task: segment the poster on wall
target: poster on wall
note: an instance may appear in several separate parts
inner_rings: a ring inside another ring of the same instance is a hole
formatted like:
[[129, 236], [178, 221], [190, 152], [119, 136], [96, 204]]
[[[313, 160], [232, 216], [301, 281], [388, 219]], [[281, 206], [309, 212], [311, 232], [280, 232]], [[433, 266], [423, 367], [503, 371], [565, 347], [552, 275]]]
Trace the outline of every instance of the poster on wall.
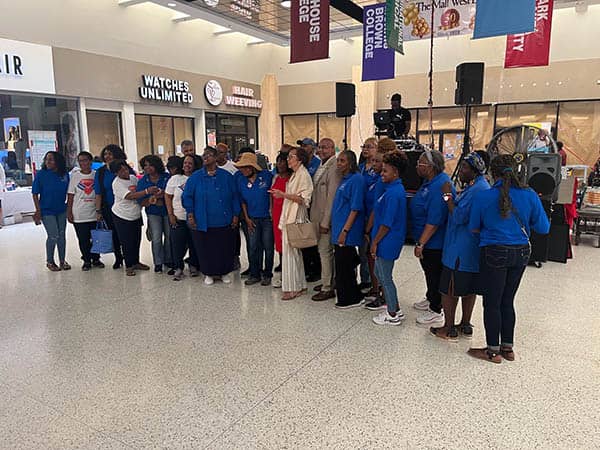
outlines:
[[[472, 34], [474, 29], [476, 5], [476, 0], [464, 0], [460, 1], [440, 0], [433, 0], [411, 1], [404, 0], [403, 4], [402, 15], [404, 20], [403, 41], [409, 41], [427, 39], [431, 37], [432, 30], [435, 37], [443, 37]], [[431, 15], [432, 1], [435, 1], [434, 24], [431, 23]]]
[[388, 48], [386, 38], [386, 3], [374, 4], [376, 5], [365, 6], [363, 10], [363, 50], [362, 73], [362, 81], [369, 81], [395, 78], [395, 52], [393, 48]]
[[292, 0], [291, 5], [291, 16], [290, 14], [291, 26], [290, 42], [291, 52], [290, 63], [295, 63], [316, 60], [325, 59], [329, 57], [329, 0]]
[[14, 146], [17, 141], [21, 138], [21, 131], [20, 118], [16, 117], [3, 118], [4, 140], [7, 150], [14, 150]]
[[60, 120], [61, 140], [67, 167], [71, 168], [75, 167], [80, 146], [79, 141], [78, 117], [76, 111], [64, 111], [60, 113]]
[[45, 154], [49, 151], [56, 151], [58, 146], [57, 143], [57, 136], [56, 131], [29, 130], [28, 133], [30, 149], [30, 155], [32, 166], [34, 165], [36, 170], [41, 169]]
[[507, 36], [507, 41], [504, 67], [508, 68], [546, 66], [549, 64], [551, 34], [553, 11], [553, 0], [536, 0], [535, 19], [535, 31], [531, 33], [517, 34]]

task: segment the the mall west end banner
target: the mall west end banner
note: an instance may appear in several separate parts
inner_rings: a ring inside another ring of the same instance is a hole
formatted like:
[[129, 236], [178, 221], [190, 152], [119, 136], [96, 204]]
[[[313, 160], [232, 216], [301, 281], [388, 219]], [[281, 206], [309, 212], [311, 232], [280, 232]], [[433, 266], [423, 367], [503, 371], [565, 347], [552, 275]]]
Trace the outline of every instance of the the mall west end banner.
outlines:
[[329, 57], [329, 30], [330, 32], [329, 0], [292, 0], [290, 17], [291, 21], [291, 36], [290, 41], [291, 53], [290, 62], [293, 63], [316, 60], [325, 59]]
[[[432, 31], [435, 37], [442, 37], [472, 34], [474, 29], [476, 6], [476, 0], [434, 0], [412, 1], [404, 0], [402, 9], [403, 23], [403, 41], [430, 39]], [[431, 18], [431, 10], [433, 6], [434, 13], [433, 24]]]
[[363, 50], [362, 73], [362, 81], [369, 81], [395, 78], [395, 50], [387, 46], [386, 33], [386, 3], [380, 3], [375, 5], [365, 6], [363, 10]]

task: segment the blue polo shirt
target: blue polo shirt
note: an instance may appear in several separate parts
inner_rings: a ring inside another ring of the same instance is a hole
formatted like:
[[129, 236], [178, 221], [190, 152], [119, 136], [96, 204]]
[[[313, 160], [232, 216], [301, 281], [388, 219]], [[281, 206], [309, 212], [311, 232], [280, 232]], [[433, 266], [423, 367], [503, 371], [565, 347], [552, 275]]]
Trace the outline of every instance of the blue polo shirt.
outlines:
[[215, 176], [208, 176], [206, 167], [194, 172], [187, 181], [182, 196], [182, 203], [187, 213], [194, 214], [198, 231], [205, 231], [209, 228], [224, 227], [231, 224], [234, 216], [239, 216], [240, 210], [239, 194], [235, 184], [234, 176], [222, 168], [217, 168]]
[[416, 193], [410, 203], [411, 227], [412, 238], [418, 241], [424, 229], [426, 224], [437, 226], [437, 230], [425, 246], [426, 249], [441, 249], [443, 248], [448, 212], [442, 193], [442, 185], [447, 182], [451, 182], [450, 177], [445, 173], [440, 173], [431, 180], [425, 181]]
[[378, 244], [376, 256], [386, 260], [397, 260], [405, 241], [407, 226], [407, 205], [406, 192], [400, 179], [386, 185], [382, 183], [385, 188], [384, 192], [376, 201], [374, 205], [374, 223], [371, 233], [371, 241], [375, 238], [381, 225], [388, 227], [389, 231], [382, 240]]
[[452, 213], [449, 213], [443, 250], [442, 262], [447, 268], [458, 271], [475, 273], [479, 272], [479, 236], [472, 233], [468, 225], [474, 198], [477, 193], [490, 189], [490, 185], [482, 175], [474, 179], [474, 183], [468, 186], [459, 194], [455, 198], [455, 207]]
[[347, 234], [345, 246], [358, 246], [362, 245], [365, 222], [364, 217], [364, 202], [365, 186], [363, 177], [358, 173], [352, 173], [345, 176], [342, 180], [336, 192], [333, 203], [331, 218], [331, 242], [336, 245], [348, 217], [353, 210], [359, 212], [353, 225]]
[[[160, 174], [158, 179], [156, 183], [153, 183], [148, 175], [144, 175], [138, 182], [136, 190], [139, 192], [143, 191], [148, 188], [154, 186], [164, 191], [170, 176], [167, 172], [163, 172], [165, 173]], [[163, 199], [163, 205], [149, 205], [145, 207], [146, 214], [149, 215], [167, 216], [168, 213]], [[152, 195], [147, 195], [137, 200], [140, 204], [146, 199], [150, 198]]]
[[272, 177], [271, 173], [266, 170], [257, 173], [254, 183], [252, 183], [244, 176], [236, 178], [238, 190], [240, 194], [241, 201], [246, 204], [248, 214], [250, 218], [270, 218], [270, 195], [268, 191], [271, 189]]
[[360, 172], [363, 176], [364, 177], [367, 189], [374, 184], [380, 179], [380, 175], [371, 168], [367, 169], [365, 161], [359, 165], [359, 170]]
[[308, 164], [308, 165], [307, 169], [312, 179], [321, 164], [321, 161], [319, 157], [315, 155]]
[[[381, 179], [381, 178], [377, 173], [377, 180], [369, 186], [367, 183], [366, 189], [365, 200], [365, 204], [366, 220], [368, 220], [374, 207], [375, 203], [383, 194], [385, 190], [385, 185]], [[366, 184], [367, 182], [366, 178], [365, 180]]]
[[[501, 217], [499, 204], [500, 192], [502, 181], [498, 181], [494, 184], [493, 188], [476, 194], [470, 214], [469, 227], [471, 231], [479, 230], [480, 234], [479, 247], [494, 245], [527, 245], [532, 229], [540, 234], [548, 234], [550, 227], [549, 221], [538, 195], [532, 190], [528, 188], [521, 189], [511, 187], [509, 193], [513, 207], [517, 211], [518, 220], [511, 211], [506, 219]], [[525, 229], [522, 230], [519, 219]]]
[[66, 207], [67, 191], [69, 183], [69, 175], [67, 172], [60, 177], [54, 170], [41, 169], [36, 174], [32, 186], [32, 194], [38, 194], [41, 212], [42, 216], [53, 215], [58, 215], [66, 212]]
[[[103, 195], [103, 201], [108, 207], [112, 207], [114, 203], [114, 196], [112, 188], [112, 184], [115, 178], [115, 174], [112, 173], [106, 165], [104, 169], [102, 167], [97, 170], [95, 174], [94, 186], [95, 194], [98, 195]], [[102, 182], [101, 186], [100, 174], [104, 173]]]

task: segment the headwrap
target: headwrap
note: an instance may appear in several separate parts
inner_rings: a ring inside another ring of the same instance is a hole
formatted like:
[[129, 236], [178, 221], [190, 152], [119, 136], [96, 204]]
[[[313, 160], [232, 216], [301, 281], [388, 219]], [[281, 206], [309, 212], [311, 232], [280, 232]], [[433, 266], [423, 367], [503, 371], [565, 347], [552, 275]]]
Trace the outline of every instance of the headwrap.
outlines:
[[470, 165], [477, 173], [481, 175], [486, 173], [486, 168], [485, 163], [479, 154], [474, 152], [467, 155], [463, 160]]

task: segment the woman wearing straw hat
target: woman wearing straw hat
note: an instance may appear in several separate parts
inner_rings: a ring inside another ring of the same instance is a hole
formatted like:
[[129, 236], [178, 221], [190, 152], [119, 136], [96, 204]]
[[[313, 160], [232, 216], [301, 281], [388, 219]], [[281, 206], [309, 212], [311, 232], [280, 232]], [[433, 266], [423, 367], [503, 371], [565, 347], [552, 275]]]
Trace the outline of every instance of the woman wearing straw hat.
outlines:
[[249, 286], [259, 283], [264, 286], [271, 285], [274, 255], [274, 240], [270, 206], [270, 196], [269, 192], [272, 182], [272, 174], [258, 166], [257, 157], [255, 153], [243, 153], [235, 165], [239, 170], [242, 176], [236, 178], [238, 191], [240, 196], [244, 230], [248, 240], [249, 278], [245, 281], [245, 285]]

